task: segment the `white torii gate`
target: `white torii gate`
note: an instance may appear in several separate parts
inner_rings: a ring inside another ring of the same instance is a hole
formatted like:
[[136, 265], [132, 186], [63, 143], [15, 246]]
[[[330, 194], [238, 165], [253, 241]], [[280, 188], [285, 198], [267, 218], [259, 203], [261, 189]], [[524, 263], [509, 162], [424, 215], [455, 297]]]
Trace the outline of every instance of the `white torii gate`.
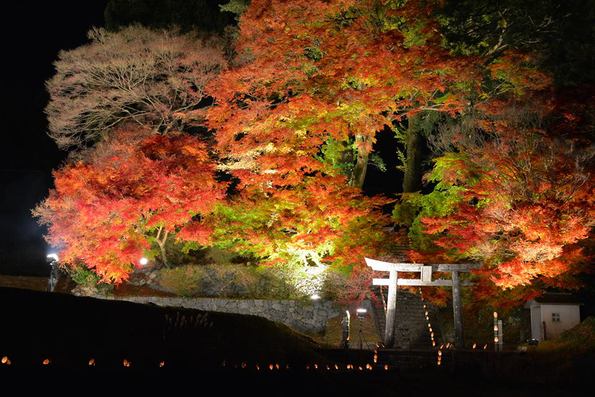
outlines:
[[[389, 286], [387, 303], [386, 320], [384, 339], [385, 346], [392, 346], [394, 342], [394, 333], [396, 313], [396, 308], [397, 290], [398, 286], [437, 286], [452, 287], [455, 336], [455, 347], [463, 347], [463, 327], [462, 322], [460, 290], [461, 284], [459, 277], [459, 272], [468, 272], [473, 269], [479, 268], [480, 264], [434, 264], [430, 265], [409, 263], [395, 263], [385, 262], [368, 258], [365, 258], [367, 265], [376, 271], [389, 271], [389, 279], [381, 278], [373, 278], [373, 285], [384, 286]], [[398, 272], [421, 272], [420, 279], [414, 279], [398, 278]], [[450, 272], [452, 275], [452, 279], [440, 279], [432, 280], [432, 272]]]

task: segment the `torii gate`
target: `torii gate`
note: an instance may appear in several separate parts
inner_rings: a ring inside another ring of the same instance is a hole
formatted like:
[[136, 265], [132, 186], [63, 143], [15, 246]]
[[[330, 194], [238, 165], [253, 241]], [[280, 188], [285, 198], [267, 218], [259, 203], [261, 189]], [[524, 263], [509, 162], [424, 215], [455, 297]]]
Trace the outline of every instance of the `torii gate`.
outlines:
[[[480, 264], [435, 264], [429, 265], [409, 263], [393, 263], [380, 261], [368, 258], [365, 258], [367, 265], [376, 271], [389, 271], [389, 279], [379, 278], [373, 278], [373, 285], [384, 286], [389, 286], [387, 303], [386, 322], [384, 341], [385, 346], [392, 346], [394, 342], [394, 333], [396, 310], [397, 289], [399, 285], [404, 286], [452, 286], [455, 338], [455, 347], [463, 347], [463, 330], [461, 309], [462, 307], [460, 293], [461, 283], [459, 277], [459, 272], [468, 272], [473, 269], [479, 268]], [[421, 273], [420, 279], [412, 279], [398, 278], [398, 272], [417, 272]], [[441, 272], [451, 272], [453, 279], [440, 279], [432, 280], [432, 272], [436, 271]]]

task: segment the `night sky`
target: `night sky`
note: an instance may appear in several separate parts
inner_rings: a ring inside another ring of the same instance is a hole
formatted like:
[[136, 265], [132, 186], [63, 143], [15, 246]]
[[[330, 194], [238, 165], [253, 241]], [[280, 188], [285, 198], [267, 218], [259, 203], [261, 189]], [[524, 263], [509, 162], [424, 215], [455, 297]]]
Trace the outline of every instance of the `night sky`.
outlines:
[[61, 49], [72, 49], [86, 42], [86, 33], [91, 26], [103, 26], [103, 12], [107, 0], [46, 2], [23, 1], [12, 3], [9, 12], [6, 8], [2, 26], [3, 54], [1, 88], [4, 103], [1, 110], [2, 128], [2, 154], [0, 161], [0, 274], [44, 274], [48, 272], [45, 257], [48, 248], [42, 238], [43, 231], [31, 217], [30, 210], [46, 196], [51, 184], [51, 170], [57, 168], [65, 157], [65, 153], [58, 150], [54, 143], [47, 135], [47, 122], [43, 110], [49, 100], [43, 83], [54, 73], [52, 64]]

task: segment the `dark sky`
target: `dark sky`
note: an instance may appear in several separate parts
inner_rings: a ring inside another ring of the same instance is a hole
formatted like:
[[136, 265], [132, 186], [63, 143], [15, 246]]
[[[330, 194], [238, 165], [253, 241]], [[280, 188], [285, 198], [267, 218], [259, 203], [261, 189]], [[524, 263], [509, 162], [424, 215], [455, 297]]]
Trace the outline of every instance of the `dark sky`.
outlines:
[[30, 209], [45, 197], [51, 185], [51, 170], [59, 166], [64, 157], [46, 133], [47, 125], [43, 111], [48, 99], [43, 83], [54, 73], [52, 64], [60, 50], [74, 48], [86, 42], [86, 33], [91, 26], [102, 26], [106, 0], [86, 1], [23, 1], [12, 3], [10, 9], [5, 9], [2, 27], [2, 60], [1, 89], [3, 104], [1, 108], [2, 134], [0, 164], [0, 273], [45, 274], [48, 270], [44, 260], [47, 248], [41, 236], [43, 231], [30, 216]]

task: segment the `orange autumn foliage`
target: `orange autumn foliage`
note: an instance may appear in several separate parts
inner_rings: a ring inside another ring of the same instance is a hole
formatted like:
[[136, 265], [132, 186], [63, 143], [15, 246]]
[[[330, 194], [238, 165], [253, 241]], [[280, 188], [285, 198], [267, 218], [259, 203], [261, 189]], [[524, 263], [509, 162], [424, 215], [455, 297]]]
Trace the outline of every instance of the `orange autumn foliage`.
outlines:
[[[573, 276], [589, 270], [589, 259], [581, 246], [590, 236], [595, 216], [593, 178], [588, 165], [593, 154], [580, 128], [573, 129], [573, 135], [567, 135], [568, 130], [561, 131], [560, 114], [548, 98], [545, 102], [535, 95], [529, 104], [517, 100], [503, 101], [484, 105], [481, 130], [488, 138], [476, 143], [458, 141], [459, 154], [450, 154], [459, 160], [445, 163], [438, 159], [437, 164], [448, 164], [439, 177], [444, 188], [461, 188], [458, 202], [447, 216], [426, 216], [421, 219], [425, 233], [435, 236], [434, 244], [441, 249], [432, 255], [440, 255], [444, 258], [469, 258], [481, 261], [485, 270], [479, 274], [486, 277], [503, 289], [534, 285], [546, 285], [569, 288], [578, 286]], [[584, 117], [578, 112], [572, 119]]]
[[214, 180], [214, 165], [209, 158], [205, 145], [196, 138], [182, 134], [172, 134], [167, 136], [153, 135], [147, 131], [129, 127], [115, 132], [108, 140], [99, 144], [80, 160], [54, 172], [55, 189], [51, 190], [49, 197], [33, 211], [39, 222], [48, 226], [47, 240], [50, 244], [62, 248], [61, 255], [62, 261], [71, 267], [82, 263], [96, 272], [105, 282], [118, 283], [126, 279], [145, 252], [151, 249], [151, 242], [157, 229], [171, 233], [177, 233], [179, 238], [205, 244], [209, 241], [209, 228], [201, 224], [200, 217], [208, 214], [219, 200], [223, 199], [225, 187]]

